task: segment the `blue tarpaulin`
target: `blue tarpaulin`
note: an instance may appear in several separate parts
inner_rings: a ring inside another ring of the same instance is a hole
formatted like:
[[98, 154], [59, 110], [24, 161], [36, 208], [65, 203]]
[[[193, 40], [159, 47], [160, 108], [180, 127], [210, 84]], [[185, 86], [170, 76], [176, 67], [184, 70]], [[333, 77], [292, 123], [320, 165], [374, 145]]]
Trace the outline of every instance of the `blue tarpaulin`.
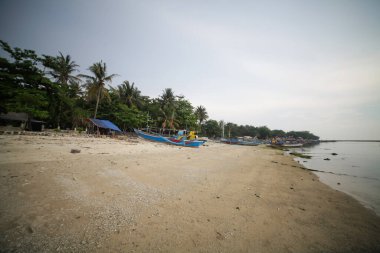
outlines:
[[91, 118], [89, 120], [97, 126], [101, 128], [110, 129], [118, 132], [122, 132], [116, 125], [111, 122], [107, 120], [103, 120]]

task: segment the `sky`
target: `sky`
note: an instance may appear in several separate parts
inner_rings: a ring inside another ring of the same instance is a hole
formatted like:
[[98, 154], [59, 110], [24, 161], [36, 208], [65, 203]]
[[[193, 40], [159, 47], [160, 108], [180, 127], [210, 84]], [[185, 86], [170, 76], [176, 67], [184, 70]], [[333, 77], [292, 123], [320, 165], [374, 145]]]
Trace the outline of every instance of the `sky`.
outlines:
[[57, 55], [59, 51], [70, 56], [79, 66], [80, 73], [87, 73], [90, 65], [101, 60], [106, 62], [109, 74], [119, 74], [110, 85], [115, 86], [126, 80], [134, 82], [144, 95], [157, 98], [165, 88], [172, 88], [177, 95], [183, 95], [195, 106], [204, 105], [211, 119], [245, 125], [266, 126], [272, 129], [295, 130], [307, 130], [325, 139], [380, 139], [380, 1], [322, 0], [235, 1], [219, 0], [166, 1], [144, 0], [137, 1], [61, 0], [0, 0], [0, 39], [8, 42], [11, 46], [35, 50], [38, 54]]

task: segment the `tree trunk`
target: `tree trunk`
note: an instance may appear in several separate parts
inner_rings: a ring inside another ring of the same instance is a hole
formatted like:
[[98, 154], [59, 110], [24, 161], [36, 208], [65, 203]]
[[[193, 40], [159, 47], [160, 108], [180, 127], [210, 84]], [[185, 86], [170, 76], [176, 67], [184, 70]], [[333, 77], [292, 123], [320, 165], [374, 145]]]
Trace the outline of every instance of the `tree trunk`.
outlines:
[[57, 118], [57, 128], [60, 129], [60, 122], [62, 107], [62, 102], [60, 98], [58, 99], [60, 99], [58, 107]]
[[95, 111], [94, 118], [96, 119], [98, 107], [100, 98], [101, 90], [103, 88], [100, 87], [98, 91], [97, 98], [96, 106]]

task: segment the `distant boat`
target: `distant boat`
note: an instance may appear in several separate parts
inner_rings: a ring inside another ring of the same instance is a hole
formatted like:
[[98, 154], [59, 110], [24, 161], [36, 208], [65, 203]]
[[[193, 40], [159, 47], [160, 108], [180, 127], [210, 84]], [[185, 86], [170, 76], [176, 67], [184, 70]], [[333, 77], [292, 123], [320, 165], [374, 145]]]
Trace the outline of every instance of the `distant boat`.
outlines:
[[289, 142], [281, 142], [279, 143], [271, 143], [266, 145], [279, 148], [285, 147], [290, 148], [302, 147], [303, 145], [303, 143]]
[[280, 146], [284, 147], [301, 147], [304, 145], [301, 143], [285, 143]]
[[223, 143], [230, 144], [239, 145], [252, 146], [256, 146], [262, 143], [259, 142], [261, 141], [256, 140], [252, 141], [246, 141], [232, 138], [228, 139], [223, 139], [223, 137], [220, 141]]
[[184, 138], [179, 139], [175, 137], [165, 137], [158, 134], [153, 134], [142, 131], [143, 130], [134, 129], [135, 132], [138, 136], [148, 140], [158, 142], [165, 143], [178, 146], [191, 147], [198, 147], [204, 144], [206, 142], [203, 140], [188, 140]]

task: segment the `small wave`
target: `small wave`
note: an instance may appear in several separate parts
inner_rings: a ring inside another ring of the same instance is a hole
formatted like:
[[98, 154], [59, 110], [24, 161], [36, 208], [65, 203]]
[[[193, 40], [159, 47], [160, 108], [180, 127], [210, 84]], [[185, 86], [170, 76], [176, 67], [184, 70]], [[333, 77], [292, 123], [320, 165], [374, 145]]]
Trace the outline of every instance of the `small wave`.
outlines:
[[336, 173], [328, 171], [319, 170], [307, 168], [306, 167], [302, 167], [303, 169], [315, 172], [325, 173], [334, 174], [332, 175], [348, 176], [357, 178], [361, 178], [366, 179], [375, 180], [379, 181], [379, 179], [377, 178], [366, 177], [353, 175], [342, 173]]

